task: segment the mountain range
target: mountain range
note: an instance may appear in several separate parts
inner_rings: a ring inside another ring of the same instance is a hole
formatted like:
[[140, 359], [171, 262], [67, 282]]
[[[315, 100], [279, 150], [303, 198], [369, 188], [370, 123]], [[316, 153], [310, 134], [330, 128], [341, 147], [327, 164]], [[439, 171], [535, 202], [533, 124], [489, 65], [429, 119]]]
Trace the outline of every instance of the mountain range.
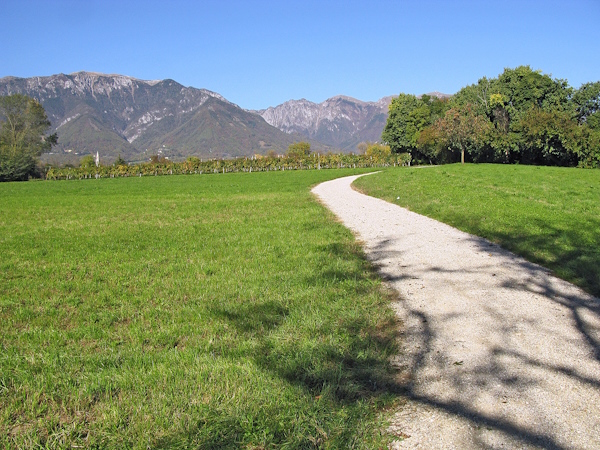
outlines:
[[318, 104], [304, 99], [288, 101], [280, 105], [256, 112], [262, 116], [266, 122], [289, 134], [296, 133], [345, 151], [355, 151], [358, 143], [365, 141], [378, 141], [387, 120], [388, 110], [392, 97], [385, 97], [377, 102], [365, 102], [346, 96], [336, 96]]
[[213, 91], [184, 86], [171, 79], [149, 81], [121, 75], [110, 75], [88, 72], [27, 78], [5, 77], [0, 79], [0, 95], [25, 94], [38, 100], [44, 107], [52, 126], [51, 132], [57, 132], [59, 143], [49, 155], [43, 155], [46, 161], [60, 163], [77, 163], [83, 155], [99, 153], [103, 162], [110, 162], [120, 155], [128, 161], [143, 161], [156, 154], [178, 161], [192, 155], [202, 158], [251, 156], [271, 152], [284, 153], [290, 144], [303, 140], [309, 141], [314, 150], [355, 152], [358, 142], [379, 140], [387, 119], [388, 107], [392, 97], [386, 97], [376, 102], [365, 102], [345, 96], [336, 96], [318, 104], [305, 100], [290, 100], [278, 106], [259, 111], [244, 110]]
[[268, 124], [258, 115], [244, 110], [211, 91], [183, 86], [172, 80], [146, 81], [120, 75], [108, 75], [86, 72], [79, 72], [68, 75], [62, 74], [45, 77], [20, 78], [8, 77], [0, 79], [0, 95], [20, 93], [36, 98], [43, 105], [52, 124], [52, 131], [58, 134], [58, 145], [49, 158], [78, 161], [81, 155], [99, 152], [102, 159], [113, 160], [119, 155], [130, 161], [143, 160], [157, 153], [175, 159], [182, 159], [188, 156], [211, 157], [249, 156], [271, 150], [282, 152], [298, 138], [284, 133]]

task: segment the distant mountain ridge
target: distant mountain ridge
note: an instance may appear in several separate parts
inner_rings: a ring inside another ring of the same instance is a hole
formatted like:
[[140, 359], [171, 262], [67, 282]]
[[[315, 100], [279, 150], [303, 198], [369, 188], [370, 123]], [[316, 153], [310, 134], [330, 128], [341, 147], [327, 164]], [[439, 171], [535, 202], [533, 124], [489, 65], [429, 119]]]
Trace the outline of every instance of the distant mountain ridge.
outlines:
[[288, 101], [280, 105], [256, 112], [262, 116], [268, 123], [287, 133], [297, 133], [306, 137], [345, 151], [355, 151], [358, 143], [365, 141], [379, 141], [384, 127], [387, 120], [388, 110], [392, 97], [385, 97], [376, 102], [365, 102], [346, 96], [339, 95], [326, 100], [318, 104], [305, 99]]
[[272, 150], [281, 153], [292, 143], [299, 140], [299, 136], [291, 136], [266, 123], [262, 118], [244, 110], [212, 91], [183, 86], [171, 79], [147, 81], [121, 75], [108, 75], [89, 72], [68, 74], [26, 78], [8, 77], [0, 79], [0, 96], [21, 93], [36, 98], [42, 103], [59, 138], [59, 145], [54, 149], [55, 157], [76, 160], [83, 154], [99, 152], [104, 159], [114, 159], [120, 154], [128, 160], [142, 160], [158, 153], [179, 160], [191, 155], [202, 157], [224, 157], [247, 156]]

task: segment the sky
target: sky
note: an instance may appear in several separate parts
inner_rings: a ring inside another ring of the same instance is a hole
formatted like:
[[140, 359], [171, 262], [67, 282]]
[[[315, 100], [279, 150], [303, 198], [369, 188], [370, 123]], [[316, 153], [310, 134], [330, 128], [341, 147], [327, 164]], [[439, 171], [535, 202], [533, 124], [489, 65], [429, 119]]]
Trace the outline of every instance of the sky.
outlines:
[[163, 0], [0, 0], [0, 11], [3, 18], [0, 30], [0, 76], [28, 77], [87, 71], [126, 75], [145, 80], [172, 79], [186, 86], [208, 89], [247, 109], [261, 109], [302, 98], [318, 103], [336, 95], [346, 95], [365, 101], [375, 101], [385, 96], [402, 93], [419, 94], [435, 91], [452, 94], [483, 77], [497, 77], [504, 69], [525, 65], [556, 78], [565, 79], [575, 88], [586, 82], [600, 81], [600, 0], [413, 0], [344, 0]]

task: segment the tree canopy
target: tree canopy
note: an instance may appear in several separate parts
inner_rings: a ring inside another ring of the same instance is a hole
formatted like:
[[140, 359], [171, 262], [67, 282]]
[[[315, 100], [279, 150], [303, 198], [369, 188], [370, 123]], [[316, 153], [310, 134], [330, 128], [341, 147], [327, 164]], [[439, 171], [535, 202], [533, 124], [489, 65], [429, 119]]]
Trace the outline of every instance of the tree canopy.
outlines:
[[573, 101], [577, 118], [580, 123], [587, 123], [596, 129], [600, 124], [600, 82], [583, 84], [573, 95]]
[[298, 159], [306, 156], [310, 154], [310, 150], [311, 148], [309, 142], [299, 142], [292, 144], [290, 144], [286, 153], [288, 157]]
[[437, 119], [443, 116], [448, 107], [448, 102], [445, 100], [424, 95], [419, 98], [413, 95], [407, 94], [401, 94], [390, 103], [388, 120], [382, 134], [382, 140], [389, 145], [392, 151], [398, 153], [409, 153], [413, 154], [413, 158], [420, 160], [424, 156], [421, 152], [417, 144], [420, 133]]
[[394, 152], [409, 152], [415, 162], [442, 163], [456, 161], [459, 153], [466, 161], [481, 162], [492, 162], [599, 167], [600, 151], [596, 143], [600, 141], [600, 82], [587, 83], [576, 89], [569, 86], [566, 80], [556, 79], [524, 65], [513, 69], [508, 68], [496, 78], [482, 78], [475, 84], [464, 87], [448, 101], [432, 100], [426, 96], [420, 98], [407, 94], [401, 94], [391, 102], [387, 125], [382, 134], [382, 140], [389, 145]]
[[34, 175], [39, 156], [43, 153], [49, 151], [57, 142], [56, 134], [45, 136], [51, 125], [41, 104], [32, 98], [19, 94], [0, 97], [0, 181], [26, 180]]

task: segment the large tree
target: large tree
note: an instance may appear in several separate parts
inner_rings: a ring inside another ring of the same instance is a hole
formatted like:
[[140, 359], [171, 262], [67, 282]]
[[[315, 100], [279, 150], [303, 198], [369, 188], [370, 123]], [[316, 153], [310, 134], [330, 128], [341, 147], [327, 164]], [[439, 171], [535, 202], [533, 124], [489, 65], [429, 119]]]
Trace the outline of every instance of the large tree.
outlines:
[[485, 116], [476, 114], [472, 105], [468, 104], [463, 107], [452, 108], [446, 112], [444, 116], [436, 121], [434, 126], [437, 134], [441, 149], [447, 152], [448, 157], [443, 159], [457, 160], [454, 156], [459, 154], [461, 163], [465, 163], [465, 154], [468, 153], [473, 161], [476, 152], [483, 146], [485, 136], [490, 131], [491, 125], [489, 121]]
[[399, 96], [394, 98], [390, 104], [387, 122], [382, 134], [382, 138], [383, 142], [388, 144], [394, 153], [410, 152], [414, 149], [415, 143], [414, 137], [411, 132], [412, 122], [411, 113], [419, 107], [419, 102], [416, 96], [409, 94], [405, 94], [401, 93]]
[[552, 79], [549, 75], [533, 70], [528, 66], [520, 66], [514, 69], [506, 69], [498, 78], [498, 86], [499, 92], [505, 100], [506, 108], [512, 122], [514, 123], [528, 114], [533, 107], [547, 112], [556, 111], [563, 111], [571, 113], [573, 104], [569, 101], [573, 92], [567, 81], [562, 79]]
[[518, 141], [521, 147], [520, 156], [520, 162], [528, 164], [562, 166], [577, 166], [578, 158], [581, 153], [583, 142], [582, 130], [567, 112], [554, 110], [550, 111], [545, 111], [540, 108], [532, 107], [513, 127], [518, 133]]
[[50, 150], [52, 146], [56, 144], [57, 138], [56, 134], [46, 135], [51, 125], [41, 104], [32, 98], [19, 94], [0, 97], [0, 181], [26, 180], [35, 173], [36, 165], [41, 154]]
[[421, 132], [434, 122], [437, 118], [441, 117], [448, 108], [448, 102], [445, 100], [424, 95], [419, 98], [410, 94], [401, 94], [393, 99], [390, 105], [388, 119], [382, 134], [382, 140], [389, 145], [392, 151], [396, 153], [410, 153], [414, 161], [428, 160], [428, 157], [420, 152], [420, 148], [418, 142]]

